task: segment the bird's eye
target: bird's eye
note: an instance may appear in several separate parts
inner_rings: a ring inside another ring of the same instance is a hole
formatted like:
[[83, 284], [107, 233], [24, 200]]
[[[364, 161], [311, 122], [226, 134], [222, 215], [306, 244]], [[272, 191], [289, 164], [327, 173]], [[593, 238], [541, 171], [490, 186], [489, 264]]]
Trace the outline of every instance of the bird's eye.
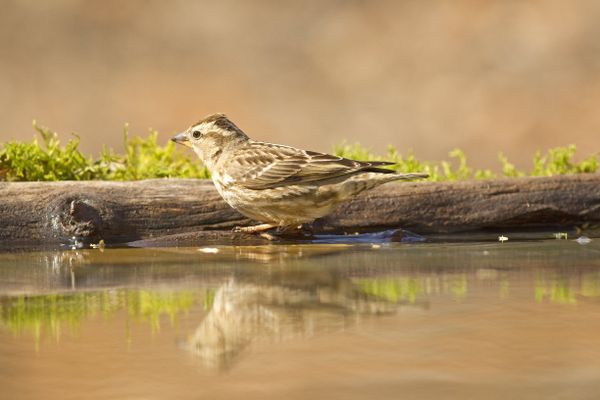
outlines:
[[194, 139], [195, 138], [196, 139], [200, 138], [201, 134], [201, 132], [199, 131], [193, 131], [192, 135]]

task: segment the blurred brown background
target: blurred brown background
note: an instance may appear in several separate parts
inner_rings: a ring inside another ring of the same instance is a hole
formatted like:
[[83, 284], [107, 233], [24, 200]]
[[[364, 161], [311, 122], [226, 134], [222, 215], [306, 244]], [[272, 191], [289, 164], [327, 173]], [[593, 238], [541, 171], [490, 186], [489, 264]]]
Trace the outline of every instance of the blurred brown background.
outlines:
[[533, 150], [575, 143], [583, 156], [600, 150], [600, 1], [534, 1], [323, 1], [233, 0], [223, 1], [164, 1], [2, 0], [0, 19], [0, 141], [32, 139], [31, 119], [61, 132], [64, 140], [72, 130], [81, 134], [83, 151], [97, 154], [103, 143], [121, 150], [123, 124], [129, 121], [132, 132], [145, 135], [148, 128], [159, 129], [161, 142], [208, 113], [225, 112], [252, 137], [325, 151], [344, 139], [369, 145], [374, 151], [383, 152], [388, 144], [412, 150], [421, 159], [442, 159], [454, 146], [465, 149], [474, 166], [494, 168], [498, 151], [503, 151], [520, 166], [527, 167]]

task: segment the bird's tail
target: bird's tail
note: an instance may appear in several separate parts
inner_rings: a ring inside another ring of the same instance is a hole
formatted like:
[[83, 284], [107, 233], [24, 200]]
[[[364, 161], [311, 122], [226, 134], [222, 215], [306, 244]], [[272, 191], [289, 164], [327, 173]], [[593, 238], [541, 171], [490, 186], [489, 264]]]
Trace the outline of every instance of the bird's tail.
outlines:
[[394, 170], [385, 168], [397, 164], [393, 162], [377, 161], [371, 162], [360, 162], [364, 165], [361, 169], [362, 172], [371, 172], [388, 175], [384, 178], [379, 177], [384, 181], [403, 180], [410, 180], [415, 179], [428, 178], [430, 174], [421, 172], [413, 173], [396, 173]]
[[391, 174], [389, 175], [390, 181], [395, 180], [406, 180], [421, 179], [428, 178], [430, 174], [426, 173], [423, 173], [420, 172], [416, 173], [397, 173]]
[[429, 173], [383, 173], [376, 171], [378, 172], [368, 172], [364, 174], [360, 174], [346, 180], [343, 185], [343, 192], [350, 195], [354, 195], [388, 182], [399, 180], [407, 180], [420, 179], [429, 177]]
[[429, 173], [416, 172], [418, 173], [374, 173], [367, 179], [368, 183], [368, 188], [378, 186], [385, 183], [390, 182], [401, 180], [406, 181], [418, 179], [423, 179], [429, 177]]

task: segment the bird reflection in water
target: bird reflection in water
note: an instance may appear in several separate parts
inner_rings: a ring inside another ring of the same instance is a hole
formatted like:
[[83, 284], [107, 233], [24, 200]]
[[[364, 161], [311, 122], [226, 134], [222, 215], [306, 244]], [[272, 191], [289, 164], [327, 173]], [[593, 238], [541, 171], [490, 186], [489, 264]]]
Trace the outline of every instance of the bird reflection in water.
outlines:
[[[329, 282], [305, 281], [305, 285], [287, 282], [280, 284], [271, 283], [267, 284], [248, 282], [233, 278], [218, 289], [211, 309], [185, 344], [185, 348], [199, 358], [206, 367], [218, 370], [226, 370], [233, 366], [241, 354], [253, 346], [309, 338], [324, 333], [338, 331], [358, 324], [364, 316], [393, 314], [401, 304], [369, 295], [363, 292], [347, 278], [331, 276]], [[426, 307], [427, 304], [407, 304], [411, 307]]]

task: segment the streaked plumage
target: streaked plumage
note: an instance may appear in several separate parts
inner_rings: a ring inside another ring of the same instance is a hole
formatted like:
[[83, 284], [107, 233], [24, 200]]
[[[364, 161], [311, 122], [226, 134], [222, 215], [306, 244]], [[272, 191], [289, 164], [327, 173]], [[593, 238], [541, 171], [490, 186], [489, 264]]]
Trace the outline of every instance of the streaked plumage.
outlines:
[[[425, 178], [429, 175], [424, 173], [398, 174], [382, 167], [394, 164], [387, 162], [366, 162], [347, 159], [332, 155], [299, 149], [288, 146], [255, 141], [251, 139], [223, 114], [215, 114], [205, 118], [172, 139], [193, 149], [211, 172], [214, 184], [225, 201], [245, 216], [264, 223], [260, 228], [265, 229], [277, 226], [282, 227], [297, 225], [308, 222], [328, 214], [342, 202], [364, 191], [393, 180]], [[245, 231], [255, 231], [260, 230], [250, 228]]]

